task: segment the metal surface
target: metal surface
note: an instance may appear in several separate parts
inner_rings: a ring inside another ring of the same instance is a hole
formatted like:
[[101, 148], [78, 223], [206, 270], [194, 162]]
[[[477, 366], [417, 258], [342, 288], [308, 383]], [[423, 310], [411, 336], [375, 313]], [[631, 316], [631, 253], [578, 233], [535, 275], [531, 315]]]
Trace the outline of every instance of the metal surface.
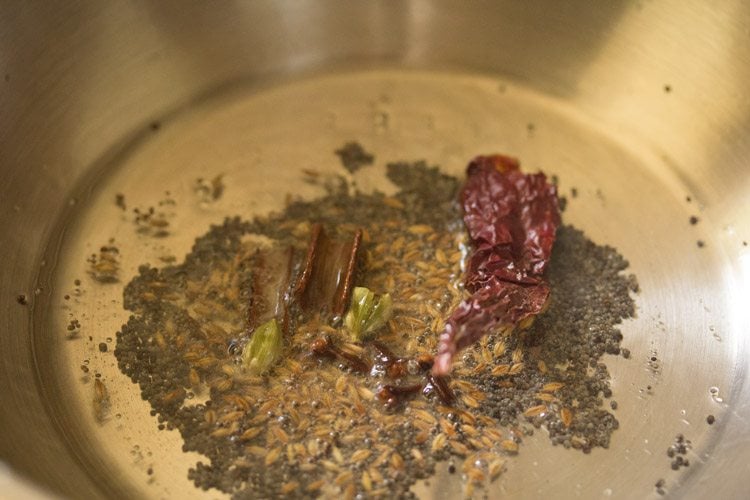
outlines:
[[[87, 254], [112, 236], [122, 243], [124, 280], [142, 263], [166, 251], [183, 256], [193, 238], [227, 214], [250, 214], [280, 205], [279, 185], [304, 197], [316, 194], [294, 184], [299, 167], [335, 168], [333, 149], [352, 137], [370, 146], [380, 160], [426, 158], [458, 173], [466, 159], [479, 151], [502, 151], [520, 156], [525, 165], [558, 174], [564, 191], [575, 185], [580, 193], [564, 216], [598, 242], [616, 246], [629, 260], [641, 283], [638, 318], [622, 326], [633, 359], [608, 359], [621, 425], [610, 448], [587, 455], [551, 447], [543, 435], [529, 441], [490, 492], [523, 498], [547, 496], [641, 498], [656, 494], [652, 485], [662, 476], [674, 497], [744, 497], [748, 489], [743, 480], [750, 470], [750, 389], [747, 384], [750, 283], [750, 92], [750, 7], [738, 0], [713, 7], [704, 2], [615, 3], [592, 6], [590, 2], [473, 2], [458, 9], [449, 2], [343, 2], [299, 1], [208, 4], [71, 2], [56, 6], [42, 2], [4, 5], [0, 31], [0, 229], [2, 233], [0, 280], [0, 457], [20, 474], [55, 494], [78, 498], [195, 495], [184, 470], [198, 458], [181, 454], [179, 437], [158, 430], [130, 382], [119, 380], [109, 358], [86, 351], [85, 344], [66, 343], [60, 331], [72, 310], [97, 339], [112, 336], [124, 319], [116, 286], [104, 291], [83, 285], [89, 293], [65, 308], [62, 297], [83, 272]], [[168, 189], [178, 201], [172, 238], [144, 246], [112, 201], [115, 192], [125, 192], [133, 206], [157, 202]], [[98, 427], [89, 412], [90, 388], [81, 382], [78, 366], [86, 355], [105, 373], [122, 419]], [[220, 204], [207, 207], [195, 202], [192, 181], [225, 172], [229, 186]], [[671, 472], [665, 451], [679, 431], [694, 442], [690, 468]], [[460, 480], [442, 473], [414, 490], [426, 496], [460, 495]], [[383, 186], [375, 175], [361, 179], [363, 185]], [[27, 307], [15, 302], [20, 293], [30, 297]], [[149, 125], [157, 119], [163, 124], [156, 134]], [[717, 415], [713, 427], [705, 423], [707, 414]], [[656, 354], [660, 369], [648, 363]], [[144, 473], [153, 464], [154, 480]]]

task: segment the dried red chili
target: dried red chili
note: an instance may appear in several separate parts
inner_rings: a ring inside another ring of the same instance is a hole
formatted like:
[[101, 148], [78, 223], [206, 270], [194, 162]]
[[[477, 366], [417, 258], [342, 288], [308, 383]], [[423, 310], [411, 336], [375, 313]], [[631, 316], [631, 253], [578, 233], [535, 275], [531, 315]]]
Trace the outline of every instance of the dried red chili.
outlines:
[[463, 218], [473, 245], [473, 250], [468, 260], [464, 285], [472, 296], [461, 303], [448, 319], [440, 340], [433, 367], [434, 375], [443, 375], [449, 372], [455, 354], [494, 329], [513, 328], [524, 320], [541, 312], [545, 307], [549, 294], [549, 286], [543, 275], [550, 257], [560, 219], [556, 188], [548, 182], [544, 173], [527, 174], [521, 173], [519, 162], [514, 158], [501, 155], [477, 156], [467, 166], [467, 179], [460, 193], [460, 200], [464, 213]]

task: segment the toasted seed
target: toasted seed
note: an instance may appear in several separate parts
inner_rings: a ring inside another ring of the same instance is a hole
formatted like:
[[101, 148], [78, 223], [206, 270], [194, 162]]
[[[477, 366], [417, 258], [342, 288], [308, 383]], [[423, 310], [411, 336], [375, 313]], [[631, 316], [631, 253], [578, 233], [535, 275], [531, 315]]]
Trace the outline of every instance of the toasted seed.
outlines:
[[292, 358], [288, 358], [286, 361], [287, 366], [293, 374], [298, 375], [302, 374], [303, 370], [302, 364]]
[[315, 492], [321, 489], [325, 484], [325, 480], [321, 479], [322, 480], [315, 481], [311, 483], [306, 487], [306, 491], [311, 492]]
[[493, 359], [493, 353], [487, 349], [485, 348], [486, 349], [482, 349], [481, 354], [482, 360], [486, 363], [488, 364], [492, 363]]
[[291, 481], [287, 483], [286, 483], [280, 488], [280, 492], [283, 494], [287, 494], [291, 493], [299, 488], [299, 483], [296, 481]]
[[495, 459], [489, 463], [488, 468], [488, 473], [491, 480], [495, 480], [501, 473], [505, 462], [501, 459]]
[[442, 331], [444, 327], [444, 321], [442, 318], [438, 317], [436, 318], [435, 318], [431, 325], [432, 332], [433, 331]]
[[[401, 273], [396, 276], [398, 280], [401, 284], [411, 284], [415, 283], [418, 279], [417, 275], [406, 271]], [[407, 318], [409, 319], [415, 319], [417, 318]], [[407, 294], [402, 294], [405, 295]]]
[[294, 445], [290, 444], [286, 446], [286, 453], [287, 461], [292, 464], [295, 460], [295, 454]]
[[337, 464], [331, 461], [327, 460], [322, 460], [321, 463], [325, 469], [329, 471], [330, 472], [337, 472], [341, 469], [340, 468]]
[[448, 263], [448, 259], [445, 253], [441, 248], [437, 248], [435, 252], [435, 258], [437, 262], [443, 265], [445, 265]]
[[247, 422], [251, 425], [258, 425], [264, 422], [269, 418], [267, 413], [263, 414], [261, 414], [257, 415], [251, 419]]
[[502, 449], [507, 452], [510, 453], [514, 454], [518, 452], [518, 445], [515, 441], [511, 440], [507, 439], [509, 440], [503, 440], [500, 444]]
[[189, 382], [192, 387], [196, 387], [200, 385], [200, 377], [197, 371], [193, 368], [191, 368], [189, 372], [188, 378]]
[[388, 206], [392, 208], [399, 209], [404, 209], [405, 207], [401, 201], [396, 198], [392, 197], [386, 197], [384, 198], [383, 199], [383, 203]]
[[431, 447], [431, 452], [435, 453], [443, 449], [447, 443], [447, 437], [444, 433], [439, 433], [433, 440]]
[[252, 439], [256, 437], [262, 433], [263, 429], [259, 427], [255, 427], [257, 428], [252, 428], [248, 429], [240, 435], [239, 439], [242, 441], [247, 441]]
[[213, 410], [207, 410], [204, 414], [204, 419], [206, 423], [211, 424], [215, 423], [216, 419], [216, 412]]
[[387, 461], [389, 457], [391, 451], [388, 449], [384, 450], [379, 457], [374, 461], [373, 460], [372, 465], [373, 467], [377, 467], [381, 465]]
[[351, 461], [357, 463], [361, 462], [366, 459], [370, 457], [372, 453], [371, 450], [365, 449], [361, 449], [356, 451], [351, 455]]
[[346, 391], [349, 397], [349, 404], [355, 405], [361, 403], [361, 398], [357, 389], [353, 384], [349, 384]]
[[559, 382], [552, 382], [544, 385], [541, 390], [543, 392], [554, 392], [558, 390], [564, 386], [564, 384]]
[[499, 357], [503, 355], [505, 352], [507, 348], [506, 343], [502, 340], [497, 340], [493, 348], [493, 354], [495, 357]]
[[186, 352], [183, 356], [183, 360], [190, 362], [195, 362], [201, 358], [202, 354], [201, 354], [197, 352], [189, 351], [191, 352]]
[[413, 411], [415, 417], [422, 420], [427, 423], [431, 425], [437, 425], [437, 420], [432, 414], [424, 410], [418, 409]]
[[463, 425], [461, 429], [464, 435], [466, 435], [470, 437], [476, 437], [479, 433], [479, 431], [474, 427], [470, 425]]
[[[162, 403], [168, 404], [176, 401], [180, 399], [185, 397], [185, 390], [181, 388], [177, 388], [165, 394], [162, 398]], [[99, 381], [98, 379], [95, 380]]]
[[384, 287], [387, 292], [392, 292], [396, 289], [396, 285], [395, 280], [392, 275], [388, 275], [385, 279], [385, 282]]
[[470, 438], [466, 441], [470, 446], [470, 448], [477, 450], [479, 450], [483, 448], [484, 444], [478, 439], [474, 438]]
[[548, 369], [546, 364], [543, 360], [539, 360], [537, 363], [538, 368], [541, 373], [544, 374], [548, 373]]
[[[445, 281], [443, 278], [439, 277], [435, 277], [427, 279], [423, 282], [423, 286], [426, 288], [438, 288], [444, 286]], [[437, 299], [441, 298], [439, 296], [435, 298]], [[433, 316], [435, 316], [434, 313]]]
[[420, 461], [424, 460], [424, 457], [420, 450], [416, 448], [412, 448], [410, 452], [413, 457], [418, 461]]
[[501, 376], [508, 375], [510, 371], [511, 367], [510, 365], [506, 364], [501, 364], [503, 365], [498, 365], [494, 367], [491, 373], [494, 376]]
[[459, 409], [455, 411], [458, 415], [462, 423], [474, 426], [476, 423], [476, 418], [473, 414], [468, 412], [464, 410]]
[[225, 374], [230, 377], [234, 375], [235, 373], [235, 369], [232, 365], [225, 364], [221, 366], [221, 371]]
[[103, 402], [108, 396], [108, 392], [106, 387], [104, 383], [97, 377], [94, 381], [94, 397], [95, 401]]
[[475, 389], [471, 391], [469, 395], [476, 400], [480, 402], [485, 401], [487, 398], [486, 393], [482, 391], [477, 388], [475, 388]]
[[485, 474], [478, 468], [474, 467], [474, 468], [469, 469], [466, 473], [468, 479], [473, 482], [478, 483], [484, 482], [485, 478]]
[[241, 457], [236, 459], [233, 463], [233, 465], [239, 468], [243, 468], [247, 469], [251, 468], [255, 465], [254, 464], [246, 459], [246, 458]]
[[481, 442], [483, 446], [489, 449], [491, 449], [494, 445], [493, 441], [488, 437], [485, 435], [486, 436], [481, 436]]
[[103, 421], [106, 417], [109, 406], [109, 396], [108, 391], [105, 385], [101, 380], [97, 378], [94, 383], [93, 411], [95, 416], [98, 421]]
[[212, 437], [219, 438], [226, 437], [232, 434], [232, 429], [228, 427], [222, 427], [215, 430], [210, 434]]
[[193, 311], [200, 317], [204, 317], [211, 316], [213, 312], [212, 308], [204, 302], [202, 300], [201, 302], [197, 302], [192, 305]]
[[403, 257], [404, 260], [408, 262], [409, 261], [413, 261], [417, 259], [421, 254], [421, 249], [415, 249], [411, 251], [406, 253]]
[[278, 406], [278, 401], [274, 399], [271, 399], [267, 401], [258, 409], [258, 414], [265, 416], [264, 414], [266, 414], [270, 411], [274, 409]]
[[265, 465], [267, 466], [271, 466], [277, 461], [281, 454], [281, 448], [277, 447], [268, 452], [268, 453], [265, 458]]
[[487, 427], [491, 427], [495, 425], [496, 425], [496, 420], [491, 417], [487, 415], [478, 415], [476, 419], [479, 423]]
[[531, 407], [524, 411], [524, 416], [529, 417], [534, 417], [542, 415], [548, 411], [548, 407], [545, 405], [538, 405]]
[[343, 499], [346, 500], [354, 500], [356, 493], [356, 487], [354, 483], [350, 481], [348, 485], [344, 488], [343, 495]]
[[155, 336], [154, 334], [154, 339], [159, 347], [163, 349], [164, 348], [166, 348], [167, 344], [166, 340], [164, 336], [161, 332], [156, 332]]
[[475, 389], [475, 386], [466, 380], [455, 379], [450, 381], [450, 386], [452, 389], [459, 390], [464, 392], [468, 392]]
[[585, 438], [582, 438], [578, 436], [573, 436], [571, 439], [571, 444], [573, 448], [578, 449], [579, 449], [585, 446], [588, 442]]
[[209, 356], [205, 357], [203, 357], [195, 361], [195, 365], [200, 368], [209, 368], [214, 366], [218, 361], [216, 358]]
[[523, 359], [523, 353], [522, 349], [518, 348], [513, 351], [511, 358], [512, 358], [512, 362], [515, 364], [521, 363]]
[[366, 471], [365, 470], [362, 474], [361, 481], [360, 481], [364, 490], [368, 492], [372, 491], [372, 480], [370, 474]]
[[284, 430], [277, 426], [274, 426], [270, 428], [274, 435], [281, 443], [286, 444], [289, 442], [289, 436]]
[[393, 468], [397, 470], [402, 470], [404, 467], [404, 463], [403, 459], [399, 453], [395, 452], [391, 455], [390, 459], [390, 463]]
[[475, 453], [474, 454], [468, 455], [465, 459], [462, 464], [461, 470], [465, 473], [466, 472], [470, 469], [476, 465], [473, 464], [479, 460], [480, 460], [479, 454]]
[[521, 363], [516, 363], [512, 365], [508, 373], [511, 375], [515, 375], [519, 373], [523, 370], [524, 366], [524, 363], [520, 362]]
[[353, 343], [345, 343], [340, 346], [341, 349], [349, 353], [359, 356], [363, 355], [365, 349], [361, 346]]
[[573, 414], [571, 410], [569, 408], [565, 407], [560, 410], [560, 417], [562, 422], [566, 428], [570, 426], [572, 422], [573, 418]]
[[347, 470], [347, 471], [342, 472], [335, 478], [334, 483], [334, 484], [338, 486], [342, 486], [352, 481], [353, 479], [353, 474], [352, 472]]
[[455, 428], [454, 428], [453, 424], [446, 419], [441, 419], [440, 421], [440, 425], [443, 432], [445, 434], [449, 437], [454, 437], [456, 434]]
[[429, 273], [433, 271], [433, 267], [429, 264], [424, 262], [419, 261], [415, 263], [415, 266], [420, 270], [426, 272], [424, 273]]
[[342, 395], [345, 391], [347, 386], [347, 378], [343, 375], [337, 379], [335, 386], [335, 389], [337, 393], [341, 393]]
[[464, 395], [461, 399], [462, 399], [462, 401], [467, 407], [475, 409], [479, 407], [479, 402], [474, 398], [468, 395]]
[[225, 414], [218, 419], [218, 422], [222, 423], [226, 423], [233, 422], [245, 415], [245, 412], [241, 411], [233, 411], [235, 412], [230, 412], [226, 414]]
[[245, 451], [249, 454], [253, 455], [260, 458], [264, 458], [265, 457], [267, 452], [266, 448], [258, 446], [247, 446], [246, 448], [245, 446]]
[[525, 330], [529, 328], [533, 325], [535, 319], [535, 315], [532, 315], [525, 318], [518, 323], [518, 328], [521, 330]]
[[[391, 246], [391, 250], [395, 253], [397, 253], [404, 247], [405, 243], [405, 239], [402, 235], [392, 242]], [[378, 253], [382, 253], [384, 252], [380, 252]]]
[[233, 383], [231, 379], [227, 378], [221, 378], [213, 384], [212, 384], [215, 389], [220, 392], [225, 392], [232, 388]]
[[536, 398], [543, 401], [547, 402], [551, 402], [555, 401], [555, 396], [551, 394], [547, 393], [536, 393]]
[[373, 483], [379, 483], [383, 482], [384, 479], [382, 475], [378, 469], [374, 467], [369, 467], [368, 471], [372, 479]]
[[412, 234], [419, 235], [431, 233], [433, 231], [432, 227], [426, 224], [416, 224], [418, 225], [413, 225], [408, 228], [408, 232]]
[[434, 425], [432, 425], [422, 420], [416, 419], [412, 421], [412, 426], [418, 430], [428, 432], [430, 432]]
[[344, 464], [344, 458], [339, 448], [337, 447], [333, 447], [332, 451], [332, 455], [335, 460], [340, 464]]
[[469, 448], [464, 444], [458, 441], [452, 440], [448, 443], [454, 453], [460, 456], [466, 456], [469, 452]]
[[299, 426], [301, 419], [299, 413], [293, 408], [288, 408], [287, 411], [289, 417], [291, 421], [295, 426]]
[[503, 438], [503, 433], [498, 430], [494, 428], [489, 428], [484, 430], [485, 435], [487, 436], [494, 441], [501, 441]]

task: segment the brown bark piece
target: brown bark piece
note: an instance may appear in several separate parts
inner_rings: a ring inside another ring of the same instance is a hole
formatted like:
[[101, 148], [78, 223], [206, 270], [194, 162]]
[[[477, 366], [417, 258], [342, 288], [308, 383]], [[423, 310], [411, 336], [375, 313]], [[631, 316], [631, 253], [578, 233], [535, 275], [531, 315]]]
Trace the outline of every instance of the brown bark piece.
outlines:
[[358, 229], [350, 239], [340, 240], [331, 238], [320, 224], [316, 224], [313, 228], [304, 263], [294, 291], [295, 296], [304, 313], [318, 312], [327, 319], [337, 320], [341, 318], [346, 310], [353, 286], [362, 235], [362, 231]]

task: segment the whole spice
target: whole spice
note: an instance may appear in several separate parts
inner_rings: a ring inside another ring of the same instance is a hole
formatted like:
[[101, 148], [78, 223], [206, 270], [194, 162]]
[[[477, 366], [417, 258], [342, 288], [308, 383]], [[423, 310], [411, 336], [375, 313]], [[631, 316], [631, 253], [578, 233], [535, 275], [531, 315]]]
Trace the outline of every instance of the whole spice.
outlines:
[[248, 314], [248, 324], [251, 329], [276, 317], [282, 333], [288, 334], [290, 319], [290, 290], [292, 283], [292, 274], [295, 262], [295, 253], [293, 247], [289, 246], [285, 249], [274, 246], [272, 249], [258, 250], [250, 259], [252, 270], [250, 282]]
[[281, 330], [275, 318], [274, 318], [256, 328], [243, 350], [242, 357], [242, 366], [252, 374], [261, 374], [269, 370], [279, 358], [283, 346]]
[[448, 319], [441, 335], [433, 369], [435, 375], [448, 374], [454, 354], [494, 330], [512, 330], [516, 325], [530, 326], [530, 320], [545, 308], [549, 294], [549, 287], [543, 273], [549, 261], [560, 218], [556, 188], [548, 182], [544, 173], [530, 174], [521, 173], [517, 159], [499, 155], [477, 157], [468, 164], [466, 181], [460, 193], [460, 200], [464, 212], [463, 219], [473, 245], [473, 250], [468, 260], [464, 283], [471, 296], [460, 304]]
[[345, 363], [352, 371], [363, 373], [368, 373], [371, 367], [367, 361], [355, 354], [342, 349], [333, 343], [329, 336], [323, 336], [314, 340], [310, 346], [310, 351], [315, 355], [338, 359]]
[[[593, 447], [606, 447], [619, 422], [601, 406], [610, 376], [600, 359], [606, 348], [619, 346], [622, 336], [615, 326], [634, 312], [629, 277], [619, 274], [628, 264], [613, 248], [597, 246], [572, 227], [560, 227], [555, 245], [555, 256], [547, 271], [556, 299], [526, 334], [507, 337], [491, 335], [456, 365], [451, 378], [431, 376], [431, 367], [444, 311], [452, 311], [462, 299], [459, 288], [461, 252], [455, 246], [462, 216], [455, 202], [460, 182], [422, 163], [395, 165], [388, 173], [399, 189], [392, 197], [329, 187], [327, 196], [310, 201], [293, 201], [283, 212], [249, 221], [231, 217], [199, 238], [184, 262], [157, 269], [145, 265], [125, 288], [124, 303], [134, 313], [118, 335], [115, 353], [120, 369], [141, 387], [141, 393], [161, 422], [159, 429], [178, 429], [184, 439], [183, 450], [204, 455], [187, 475], [200, 488], [236, 498], [275, 498], [279, 496], [406, 497], [414, 480], [431, 476], [439, 461], [450, 460], [453, 472], [475, 482], [498, 477], [507, 458], [520, 444], [520, 431], [544, 425], [553, 444], [590, 451]], [[374, 340], [352, 343], [348, 330], [328, 324], [331, 315], [302, 309], [295, 292], [312, 228], [309, 221], [321, 221], [334, 239], [346, 240], [362, 227], [361, 271], [354, 284], [391, 293], [395, 314]], [[287, 268], [283, 265], [290, 245], [295, 251], [286, 303], [291, 326], [285, 331], [280, 313], [275, 317], [283, 334], [283, 354], [266, 376], [249, 376], [237, 365], [253, 331], [277, 314], [274, 305]], [[526, 423], [523, 412], [542, 403], [550, 410]], [[383, 386], [398, 394], [393, 410], [380, 397]], [[185, 399], [207, 386], [205, 403]], [[572, 423], [567, 428], [562, 421], [562, 408], [571, 408]], [[492, 367], [505, 367], [504, 375], [493, 375]], [[565, 336], [541, 335], [546, 332], [571, 332]], [[522, 337], [535, 338], [532, 351]], [[555, 367], [562, 364], [570, 365], [562, 374]], [[423, 394], [409, 392], [421, 384]], [[470, 464], [464, 470], [458, 457]]]
[[366, 287], [355, 287], [352, 293], [351, 304], [350, 308], [345, 317], [345, 325], [350, 332], [355, 341], [361, 341], [366, 339], [373, 335], [376, 331], [384, 326], [390, 318], [393, 310], [391, 297], [387, 293], [381, 296], [376, 295]]
[[359, 228], [349, 240], [339, 240], [330, 238], [321, 224], [317, 224], [313, 227], [311, 240], [309, 244], [303, 268], [296, 285], [295, 294], [303, 311], [319, 313], [323, 316], [329, 315], [334, 322], [342, 318], [351, 293], [362, 236], [362, 232]]

